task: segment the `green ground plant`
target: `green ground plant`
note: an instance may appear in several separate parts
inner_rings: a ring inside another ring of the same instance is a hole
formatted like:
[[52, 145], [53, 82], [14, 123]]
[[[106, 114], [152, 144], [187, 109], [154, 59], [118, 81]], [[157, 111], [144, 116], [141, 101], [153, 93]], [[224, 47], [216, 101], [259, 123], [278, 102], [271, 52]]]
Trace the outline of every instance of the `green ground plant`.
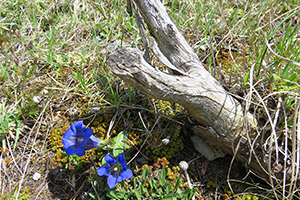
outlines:
[[14, 138], [15, 136], [14, 149], [16, 146], [19, 138], [20, 132], [20, 125], [19, 121], [21, 116], [17, 111], [19, 109], [12, 107], [13, 108], [8, 108], [6, 105], [6, 100], [3, 100], [5, 101], [1, 103], [0, 108], [0, 133], [1, 143], [1, 147], [5, 147], [6, 145], [5, 137], [12, 129], [12, 127], [14, 127], [13, 130], [15, 130], [15, 133]]
[[[179, 178], [176, 179], [173, 188], [171, 185], [171, 181], [167, 181], [166, 176], [167, 178], [168, 168], [163, 168], [160, 172], [159, 170], [159, 175], [158, 180], [152, 179], [147, 178], [149, 171], [146, 167], [143, 171], [142, 179], [140, 181], [136, 176], [133, 180], [133, 189], [125, 189], [124, 181], [119, 188], [118, 187], [119, 191], [110, 191], [107, 195], [108, 197], [120, 200], [125, 199], [136, 199], [140, 200], [145, 199], [156, 199], [171, 200], [180, 198], [181, 199], [186, 199], [191, 200], [194, 194], [195, 190], [188, 188], [183, 192], [179, 188], [181, 181]], [[145, 187], [145, 185], [150, 185], [150, 188]]]

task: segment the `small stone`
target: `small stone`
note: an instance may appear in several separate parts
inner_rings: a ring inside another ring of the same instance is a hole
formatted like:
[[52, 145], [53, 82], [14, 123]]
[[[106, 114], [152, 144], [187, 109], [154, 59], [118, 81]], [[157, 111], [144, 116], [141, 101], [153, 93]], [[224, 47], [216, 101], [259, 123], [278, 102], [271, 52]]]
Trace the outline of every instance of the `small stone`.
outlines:
[[42, 90], [42, 94], [48, 94], [48, 90], [44, 89]]
[[168, 144], [170, 140], [168, 138], [164, 138], [162, 141], [162, 142], [164, 145], [168, 145]]
[[39, 103], [40, 101], [40, 97], [38, 96], [33, 96], [33, 100], [35, 103]]
[[33, 178], [33, 180], [37, 181], [38, 180], [39, 180], [41, 176], [42, 175], [38, 173], [34, 173]]
[[209, 160], [213, 160], [217, 158], [224, 157], [225, 155], [225, 153], [221, 150], [211, 145], [197, 135], [193, 135], [192, 137], [191, 135], [191, 141], [193, 142], [195, 149], [199, 152]]
[[179, 163], [179, 167], [183, 170], [186, 171], [188, 169], [189, 165], [186, 161], [182, 161]]

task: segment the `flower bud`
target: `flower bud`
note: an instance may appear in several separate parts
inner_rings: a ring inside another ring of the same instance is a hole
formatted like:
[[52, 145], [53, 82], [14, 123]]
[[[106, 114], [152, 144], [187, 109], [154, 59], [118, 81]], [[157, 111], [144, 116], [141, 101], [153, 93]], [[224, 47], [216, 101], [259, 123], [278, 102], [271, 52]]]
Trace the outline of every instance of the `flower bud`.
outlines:
[[188, 169], [189, 165], [186, 161], [182, 161], [179, 163], [179, 167], [183, 170], [186, 171]]

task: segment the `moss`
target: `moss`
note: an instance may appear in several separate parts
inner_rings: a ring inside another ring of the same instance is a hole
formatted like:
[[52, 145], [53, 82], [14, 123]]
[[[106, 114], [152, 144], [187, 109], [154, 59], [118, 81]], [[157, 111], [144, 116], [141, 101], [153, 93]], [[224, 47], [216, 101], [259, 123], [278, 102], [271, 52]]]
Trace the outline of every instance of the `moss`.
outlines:
[[178, 166], [173, 166], [172, 169], [173, 172], [176, 173], [180, 171], [180, 167]]
[[166, 113], [167, 111], [171, 110], [171, 103], [168, 101], [159, 100], [156, 104], [156, 107], [162, 109], [162, 113]]
[[163, 114], [170, 116], [168, 117], [173, 117], [176, 113], [182, 110], [183, 108], [182, 106], [176, 103], [172, 103], [168, 101], [158, 100], [156, 104], [154, 105], [159, 109], [161, 109]]
[[[183, 138], [180, 134], [182, 127], [182, 126], [176, 124], [172, 124], [170, 125], [171, 127], [165, 130], [166, 124], [171, 123], [166, 119], [162, 119], [161, 126], [160, 126], [163, 131], [164, 129], [163, 137], [161, 131], [158, 131], [152, 132], [151, 138], [150, 136], [148, 140], [148, 144], [146, 147], [146, 155], [149, 157], [165, 157], [169, 159], [173, 158], [177, 153], [183, 150], [184, 146]], [[166, 145], [161, 142], [163, 141], [161, 140], [169, 138], [170, 142]]]
[[64, 145], [63, 144], [61, 140], [61, 139], [66, 131], [70, 126], [69, 122], [68, 122], [64, 119], [62, 119], [62, 127], [59, 125], [53, 129], [51, 131], [49, 135], [49, 140], [48, 140], [50, 144], [54, 151], [59, 151], [56, 147]]
[[90, 128], [93, 130], [95, 136], [100, 139], [103, 140], [106, 136], [107, 131], [106, 130], [104, 127], [106, 126], [106, 124], [92, 123], [93, 127]]
[[207, 188], [216, 188], [216, 180], [209, 180], [206, 185]]
[[150, 174], [152, 173], [152, 171], [153, 167], [146, 164], [145, 165], [144, 164], [140, 170], [141, 171], [142, 171], [147, 168]]
[[243, 194], [242, 198], [240, 199], [243, 200], [257, 200], [260, 198], [256, 196], [251, 194]]
[[170, 180], [175, 181], [179, 176], [179, 174], [175, 174], [179, 171], [176, 172], [176, 170], [174, 171], [172, 167], [172, 169], [168, 168], [167, 178]]
[[[29, 192], [28, 189], [24, 191], [22, 191], [22, 188], [20, 194], [18, 198], [19, 199], [25, 200], [30, 199], [30, 194], [28, 194], [33, 192]], [[11, 194], [7, 192], [5, 193], [0, 195], [0, 199], [12, 199], [11, 196]], [[15, 194], [14, 197], [15, 199]]]
[[163, 168], [168, 167], [169, 163], [169, 162], [166, 157], [162, 157], [164, 158], [155, 158], [154, 161], [155, 163], [153, 164], [154, 170], [162, 169]]
[[151, 148], [151, 146], [148, 146], [146, 147], [147, 153], [148, 156], [152, 154], [153, 155], [154, 153], [154, 155], [159, 157], [163, 156], [169, 159], [173, 158], [177, 153], [183, 150], [184, 146], [183, 140], [181, 138], [177, 138], [173, 140], [175, 141], [170, 142], [172, 143], [168, 145], [167, 146], [163, 145], [159, 147], [155, 148]]
[[136, 131], [132, 131], [128, 133], [128, 139], [135, 145], [139, 145], [143, 142], [140, 138], [139, 140], [138, 137], [136, 133], [134, 132]]

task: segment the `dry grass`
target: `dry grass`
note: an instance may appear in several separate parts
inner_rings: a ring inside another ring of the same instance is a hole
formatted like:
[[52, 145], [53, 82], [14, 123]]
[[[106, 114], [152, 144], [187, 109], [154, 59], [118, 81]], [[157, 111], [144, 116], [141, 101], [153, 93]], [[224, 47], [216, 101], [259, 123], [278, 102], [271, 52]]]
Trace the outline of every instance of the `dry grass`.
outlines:
[[[93, 172], [81, 170], [80, 175], [73, 174], [74, 168], [63, 169], [69, 161], [62, 156], [62, 145], [60, 138], [71, 123], [80, 119], [95, 130], [99, 137], [110, 137], [132, 124], [134, 132], [129, 140], [147, 156], [153, 156], [152, 151], [159, 148], [159, 142], [165, 135], [166, 130], [181, 125], [177, 122], [182, 108], [172, 104], [149, 99], [136, 91], [132, 92], [130, 87], [109, 73], [109, 69], [106, 65], [106, 57], [115, 46], [130, 46], [142, 48], [142, 44], [134, 18], [126, 14], [126, 0], [102, 1], [75, 0], [49, 1], [28, 0], [16, 1], [3, 0], [0, 5], [0, 77], [1, 117], [0, 190], [2, 199], [41, 199], [70, 198], [78, 192], [83, 199], [93, 198], [87, 194], [92, 194], [100, 200], [106, 193], [99, 191], [100, 185], [88, 189], [84, 188], [86, 181], [91, 182], [87, 177], [93, 177]], [[207, 162], [190, 149], [192, 157], [182, 154], [176, 159], [169, 158], [174, 166], [178, 165], [178, 159], [187, 157], [195, 167], [191, 172], [192, 182], [197, 188], [197, 198], [249, 198], [264, 197], [272, 199], [299, 198], [297, 180], [299, 172], [300, 127], [299, 79], [300, 69], [297, 63], [291, 64], [288, 59], [300, 63], [300, 12], [299, 1], [204, 1], [163, 1], [170, 15], [208, 69], [221, 83], [225, 88], [242, 102], [246, 110], [252, 112], [258, 121], [257, 135], [263, 136], [262, 146], [267, 153], [271, 153], [285, 171], [292, 170], [292, 181], [267, 179], [268, 185], [252, 188], [256, 182], [238, 182], [252, 186], [242, 191], [238, 188], [217, 187], [209, 177], [204, 178]], [[140, 142], [147, 128], [155, 137], [144, 143], [150, 147], [142, 149]], [[85, 164], [91, 169], [99, 164], [86, 158]], [[136, 158], [132, 167], [140, 168], [142, 162]], [[159, 107], [164, 111], [162, 119], [157, 117]], [[35, 173], [41, 173], [41, 178], [36, 181], [32, 178]], [[270, 162], [269, 171], [274, 160], [269, 155]], [[230, 178], [230, 183], [242, 180]], [[175, 125], [167, 118], [172, 118]], [[137, 113], [142, 112], [141, 119]], [[59, 187], [64, 189], [56, 192]], [[287, 159], [293, 162], [286, 163]], [[53, 177], [57, 178], [55, 183]]]

